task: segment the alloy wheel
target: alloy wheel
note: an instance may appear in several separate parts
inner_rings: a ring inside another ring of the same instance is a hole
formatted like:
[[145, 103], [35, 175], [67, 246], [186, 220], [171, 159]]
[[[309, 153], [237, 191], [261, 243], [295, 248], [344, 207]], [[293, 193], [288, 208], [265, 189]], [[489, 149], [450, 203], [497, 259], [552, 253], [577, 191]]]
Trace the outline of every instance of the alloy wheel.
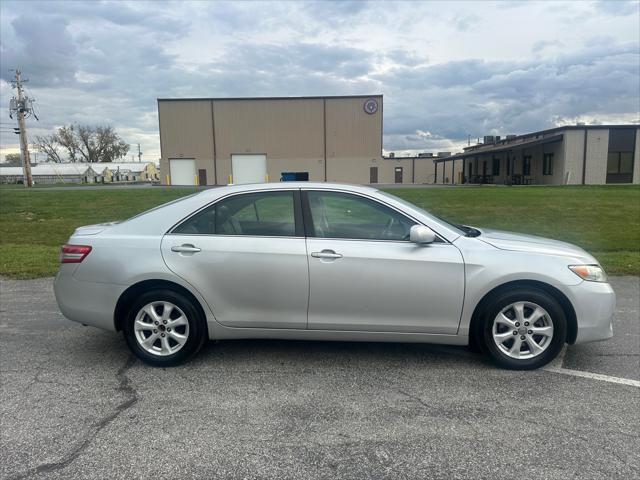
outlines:
[[510, 358], [519, 359], [527, 359], [536, 357], [543, 353], [550, 345], [552, 341], [554, 330], [552, 318], [544, 308], [532, 302], [520, 301], [510, 304], [502, 309], [495, 318], [492, 327], [492, 337], [499, 350]]
[[166, 356], [176, 353], [186, 344], [189, 334], [189, 323], [185, 314], [177, 305], [166, 301], [157, 301], [148, 304], [139, 310], [134, 321], [134, 332], [137, 343], [148, 353], [159, 356]]

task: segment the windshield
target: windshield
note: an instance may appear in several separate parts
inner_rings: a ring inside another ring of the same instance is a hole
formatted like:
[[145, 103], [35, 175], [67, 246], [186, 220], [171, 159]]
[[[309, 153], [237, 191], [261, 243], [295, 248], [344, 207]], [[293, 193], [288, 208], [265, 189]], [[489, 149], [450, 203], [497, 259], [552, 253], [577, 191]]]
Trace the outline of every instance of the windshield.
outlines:
[[390, 193], [378, 190], [378, 192], [384, 196], [394, 200], [415, 210], [417, 210], [424, 215], [440, 223], [444, 223], [448, 227], [453, 230], [457, 233], [464, 236], [469, 236], [472, 230], [476, 230], [469, 227], [464, 226], [452, 223], [442, 218], [432, 214], [423, 209], [416, 205]]

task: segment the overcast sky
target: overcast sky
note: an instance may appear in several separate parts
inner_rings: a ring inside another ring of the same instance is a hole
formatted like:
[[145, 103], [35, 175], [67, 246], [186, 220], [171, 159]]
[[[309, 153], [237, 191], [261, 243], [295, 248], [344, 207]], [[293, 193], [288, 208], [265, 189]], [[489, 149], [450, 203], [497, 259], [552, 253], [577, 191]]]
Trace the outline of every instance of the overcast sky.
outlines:
[[356, 2], [128, 2], [9, 1], [0, 2], [0, 44], [1, 154], [17, 150], [17, 136], [7, 132], [11, 68], [21, 67], [28, 81], [28, 93], [36, 99], [39, 122], [27, 120], [31, 134], [51, 133], [57, 126], [71, 123], [112, 124], [129, 144], [141, 143], [146, 159], [156, 160], [160, 155], [156, 97], [207, 97], [384, 94], [384, 147], [386, 151], [436, 151], [460, 149], [470, 134], [473, 139], [488, 134], [522, 133], [580, 121], [591, 123], [638, 123], [640, 116], [640, 1], [551, 2]]

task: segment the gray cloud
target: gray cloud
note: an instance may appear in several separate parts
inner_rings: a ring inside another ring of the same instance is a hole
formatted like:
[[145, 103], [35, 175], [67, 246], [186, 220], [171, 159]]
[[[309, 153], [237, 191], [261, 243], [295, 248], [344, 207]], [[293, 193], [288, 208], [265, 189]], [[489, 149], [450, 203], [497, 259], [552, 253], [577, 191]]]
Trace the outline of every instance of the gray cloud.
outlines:
[[3, 41], [2, 58], [3, 67], [0, 72], [0, 77], [6, 80], [12, 75], [4, 65], [16, 68], [21, 67], [30, 72], [34, 86], [45, 84], [54, 85], [65, 85], [73, 83], [75, 73], [77, 69], [77, 47], [67, 29], [69, 23], [65, 18], [57, 16], [50, 16], [46, 18], [30, 15], [20, 15], [10, 23], [15, 36], [15, 43], [7, 46]]
[[593, 3], [596, 10], [610, 15], [623, 16], [633, 14], [640, 15], [640, 4], [635, 0], [600, 0]]
[[[72, 122], [109, 123], [127, 134], [131, 143], [143, 142], [144, 151], [157, 152], [156, 97], [329, 95], [384, 93], [384, 141], [386, 150], [421, 149], [448, 150], [471, 135], [519, 133], [550, 127], [565, 119], [639, 116], [640, 48], [637, 38], [626, 44], [612, 36], [569, 42], [547, 35], [533, 40], [520, 58], [483, 59], [483, 51], [434, 63], [438, 38], [447, 43], [446, 34], [425, 31], [403, 36], [403, 30], [412, 17], [420, 19], [419, 4], [369, 4], [364, 2], [262, 3], [213, 3], [3, 2], [0, 6], [0, 51], [3, 68], [0, 77], [9, 81], [8, 67], [21, 66], [30, 80], [43, 117], [42, 128], [34, 124], [34, 133], [45, 133], [54, 126]], [[451, 36], [473, 34], [484, 23], [478, 11], [462, 15], [456, 11], [438, 16], [440, 24], [455, 20], [447, 29]], [[637, 14], [633, 8], [592, 5], [608, 18], [623, 19]], [[528, 5], [518, 2], [509, 11], [521, 18]], [[429, 4], [424, 7], [433, 21], [435, 8], [445, 4]], [[6, 105], [9, 89], [2, 88], [2, 105]], [[399, 23], [386, 23], [397, 9]], [[2, 137], [3, 145], [16, 139]]]
[[403, 131], [425, 130], [446, 138], [464, 140], [470, 133], [474, 138], [486, 134], [503, 134], [531, 131], [552, 127], [560, 117], [572, 118], [587, 114], [626, 114], [636, 112], [640, 95], [640, 56], [637, 43], [598, 49], [591, 54], [584, 52], [559, 57], [552, 61], [488, 62], [473, 60], [426, 67], [405, 72], [397, 69], [392, 77], [382, 76], [379, 81], [393, 88], [392, 93], [400, 89], [404, 95], [395, 94], [385, 99], [385, 112], [393, 112], [385, 119], [385, 131], [395, 137], [387, 146], [393, 149], [407, 148], [421, 139], [401, 137]]

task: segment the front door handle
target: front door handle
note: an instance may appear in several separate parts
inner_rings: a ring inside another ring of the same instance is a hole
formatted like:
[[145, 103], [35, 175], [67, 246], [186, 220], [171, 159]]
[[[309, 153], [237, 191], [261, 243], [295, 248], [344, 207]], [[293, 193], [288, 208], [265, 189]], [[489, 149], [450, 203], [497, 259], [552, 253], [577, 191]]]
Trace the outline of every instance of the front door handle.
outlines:
[[312, 251], [311, 256], [315, 258], [321, 258], [336, 259], [341, 258], [344, 256], [332, 250], [326, 249], [319, 252], [313, 252]]
[[173, 246], [171, 247], [171, 251], [175, 252], [184, 253], [196, 253], [201, 251], [201, 249], [191, 244], [182, 244], [184, 245], [177, 246]]

